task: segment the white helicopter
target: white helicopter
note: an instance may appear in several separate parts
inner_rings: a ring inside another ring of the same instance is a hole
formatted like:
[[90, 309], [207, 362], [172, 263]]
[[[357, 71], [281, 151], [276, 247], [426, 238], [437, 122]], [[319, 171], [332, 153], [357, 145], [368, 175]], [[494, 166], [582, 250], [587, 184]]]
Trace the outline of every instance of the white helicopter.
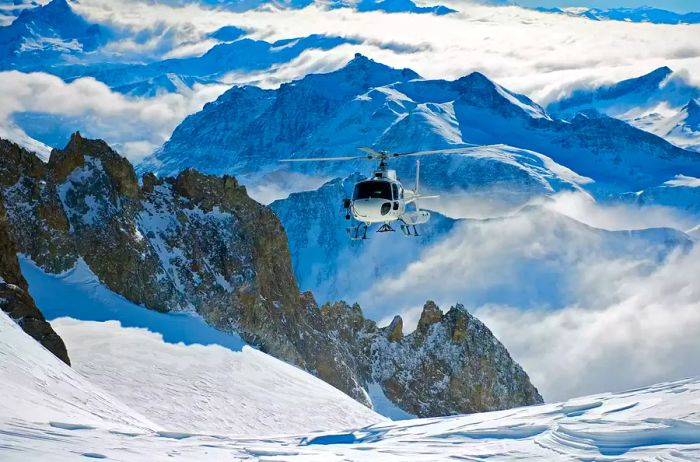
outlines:
[[[279, 160], [282, 162], [305, 162], [353, 160], [360, 159], [379, 160], [379, 164], [371, 176], [355, 184], [352, 198], [343, 200], [343, 206], [346, 211], [346, 219], [354, 218], [358, 224], [347, 229], [348, 234], [352, 240], [367, 239], [367, 230], [372, 224], [382, 223], [377, 232], [395, 232], [390, 223], [398, 220], [401, 224], [401, 229], [405, 236], [418, 236], [416, 225], [427, 223], [430, 218], [430, 212], [420, 209], [418, 199], [438, 198], [434, 195], [428, 196], [419, 194], [420, 161], [416, 160], [416, 183], [414, 191], [403, 187], [394, 170], [388, 168], [387, 163], [389, 159], [407, 156], [421, 156], [426, 155], [460, 153], [485, 146], [474, 146], [461, 148], [400, 153], [392, 153], [385, 151], [377, 151], [369, 147], [357, 148], [367, 154], [358, 156], [313, 158], [296, 158]], [[413, 204], [413, 210], [406, 209], [409, 204]]]

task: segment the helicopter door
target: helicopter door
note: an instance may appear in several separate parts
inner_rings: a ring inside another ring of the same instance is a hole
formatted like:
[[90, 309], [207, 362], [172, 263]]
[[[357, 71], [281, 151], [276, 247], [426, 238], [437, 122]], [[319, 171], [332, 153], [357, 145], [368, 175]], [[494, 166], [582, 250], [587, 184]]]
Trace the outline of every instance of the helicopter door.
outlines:
[[393, 205], [393, 210], [398, 210], [399, 208], [399, 188], [397, 184], [396, 183], [392, 183], [392, 191], [394, 200]]

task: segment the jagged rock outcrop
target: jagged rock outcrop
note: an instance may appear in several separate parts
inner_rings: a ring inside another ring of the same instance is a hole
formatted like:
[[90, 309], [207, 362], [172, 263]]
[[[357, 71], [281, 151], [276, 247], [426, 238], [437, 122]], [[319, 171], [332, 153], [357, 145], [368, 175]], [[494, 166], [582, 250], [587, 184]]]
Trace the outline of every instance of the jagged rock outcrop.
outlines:
[[320, 312], [327, 330], [338, 339], [336, 343], [347, 347], [346, 354], [355, 360], [362, 384], [377, 383], [389, 399], [405, 411], [418, 416], [435, 416], [509, 408], [528, 403], [540, 403], [542, 399], [524, 371], [510, 356], [505, 348], [484, 324], [474, 317], [461, 305], [456, 305], [444, 314], [432, 301], [428, 301], [424, 306], [417, 330], [407, 335], [402, 335], [402, 318], [396, 317], [389, 326], [380, 329], [373, 321], [364, 319], [359, 306], [341, 302], [321, 307]]
[[0, 194], [0, 308], [19, 324], [25, 332], [39, 342], [61, 360], [70, 366], [70, 362], [64, 342], [45, 319], [30, 295], [28, 289], [28, 285], [21, 273], [18, 260], [16, 255], [17, 249], [10, 235], [3, 200]]
[[541, 398], [528, 378], [488, 330], [459, 306], [444, 314], [433, 304], [428, 302], [417, 331], [404, 336], [400, 317], [383, 329], [364, 317], [359, 306], [340, 303], [318, 307], [310, 293], [300, 294], [292, 269], [286, 234], [274, 211], [253, 201], [235, 178], [210, 176], [186, 169], [176, 177], [162, 179], [146, 174], [140, 187], [131, 165], [101, 140], [88, 140], [75, 133], [64, 150], [54, 150], [47, 164], [12, 143], [0, 140], [0, 188], [7, 201], [11, 230], [21, 250], [48, 272], [65, 271], [81, 257], [106, 286], [130, 300], [156, 310], [194, 310], [219, 329], [238, 333], [248, 342], [277, 357], [304, 368], [363, 403], [370, 404], [367, 387], [376, 382], [390, 399], [412, 414], [427, 416], [496, 409], [541, 402]]

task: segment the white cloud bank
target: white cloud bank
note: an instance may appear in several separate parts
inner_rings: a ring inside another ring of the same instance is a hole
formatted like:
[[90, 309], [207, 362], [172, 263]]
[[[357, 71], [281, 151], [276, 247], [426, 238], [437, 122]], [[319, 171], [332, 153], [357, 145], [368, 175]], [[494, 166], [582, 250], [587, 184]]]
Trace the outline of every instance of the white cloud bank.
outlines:
[[[700, 268], [700, 248], [696, 248], [689, 254], [675, 254], [663, 265], [650, 274], [606, 272], [609, 279], [598, 288], [599, 302], [591, 298], [583, 303], [555, 311], [538, 310], [525, 311], [503, 306], [488, 306], [477, 308], [476, 313], [507, 346], [530, 374], [534, 383], [539, 385], [546, 398], [550, 400], [586, 393], [629, 388], [657, 382], [700, 374], [700, 357], [698, 353], [698, 340], [700, 336], [700, 284], [696, 283]], [[591, 274], [601, 268], [591, 268]]]
[[[388, 321], [395, 312], [401, 312], [408, 330], [415, 326], [421, 310], [417, 304], [432, 298], [445, 310], [459, 302], [486, 323], [526, 370], [547, 400], [557, 400], [578, 395], [629, 388], [665, 380], [700, 374], [700, 358], [697, 354], [700, 331], [700, 284], [696, 281], [700, 270], [700, 245], [688, 250], [688, 240], [672, 230], [645, 230], [643, 239], [628, 232], [611, 233], [587, 226], [546, 208], [530, 208], [507, 218], [467, 222], [457, 227], [446, 239], [430, 247], [402, 272], [371, 281], [357, 299], [368, 315]], [[598, 223], [633, 229], [646, 210], [620, 206], [613, 210], [587, 203], [588, 212]], [[671, 240], [682, 243], [678, 250], [669, 254], [667, 244]], [[664, 215], [658, 213], [654, 220], [661, 224]], [[570, 212], [575, 207], [560, 205]]]
[[[359, 49], [372, 50], [370, 57], [395, 67], [409, 67], [428, 78], [455, 78], [476, 70], [482, 71], [511, 89], [529, 94], [539, 101], [545, 102], [568, 92], [574, 86], [614, 81], [644, 73], [666, 64], [678, 71], [688, 71], [697, 84], [700, 73], [700, 25], [675, 26], [611, 21], [592, 21], [582, 18], [543, 13], [510, 6], [485, 6], [459, 2], [455, 6], [460, 13], [441, 16], [423, 14], [370, 12], [361, 13], [347, 8], [330, 10], [315, 5], [299, 10], [280, 10], [272, 7], [240, 13], [212, 10], [199, 6], [173, 7], [134, 0], [117, 3], [105, 0], [83, 0], [74, 7], [92, 19], [136, 32], [147, 30], [174, 30], [170, 34], [184, 46], [195, 49], [192, 44], [222, 26], [232, 24], [248, 30], [252, 38], [273, 40], [317, 34], [336, 35], [361, 41]], [[319, 53], [324, 55], [319, 68], [327, 67], [328, 62], [340, 63], [351, 56], [349, 49], [338, 49]], [[315, 68], [297, 64], [285, 67], [280, 78], [292, 79], [301, 76], [290, 69], [305, 73]]]
[[228, 87], [223, 85], [196, 85], [193, 90], [181, 93], [166, 94], [150, 98], [131, 98], [112, 91], [106, 85], [91, 78], [81, 78], [67, 84], [58, 77], [43, 73], [26, 73], [10, 71], [0, 73], [0, 87], [3, 91], [0, 95], [0, 135], [18, 141], [33, 149], [42, 149], [31, 141], [11, 120], [12, 113], [38, 112], [77, 118], [81, 123], [74, 128], [90, 136], [102, 138], [117, 148], [124, 155], [135, 161], [150, 153], [167, 139], [175, 128], [187, 115], [200, 109], [206, 102], [214, 99]]

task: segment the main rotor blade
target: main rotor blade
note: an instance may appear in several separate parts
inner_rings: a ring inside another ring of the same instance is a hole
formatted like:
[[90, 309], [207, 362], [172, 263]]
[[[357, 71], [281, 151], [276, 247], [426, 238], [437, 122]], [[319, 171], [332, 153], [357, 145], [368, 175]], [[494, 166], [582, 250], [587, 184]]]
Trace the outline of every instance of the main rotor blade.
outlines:
[[378, 158], [382, 156], [382, 153], [379, 152], [369, 147], [361, 147], [357, 149], [364, 152], [365, 152], [371, 157]]
[[438, 154], [449, 154], [458, 153], [466, 151], [478, 150], [478, 149], [494, 147], [499, 145], [496, 144], [492, 145], [484, 145], [466, 146], [459, 148], [455, 148], [436, 150], [432, 150], [420, 151], [404, 153], [397, 153], [392, 156], [396, 156], [394, 157], [413, 156], [433, 155]]
[[343, 157], [328, 157], [320, 158], [322, 157], [316, 158], [300, 158], [282, 159], [278, 162], [302, 162], [325, 161], [335, 161], [348, 160], [363, 159], [367, 159], [367, 156], [347, 156]]

